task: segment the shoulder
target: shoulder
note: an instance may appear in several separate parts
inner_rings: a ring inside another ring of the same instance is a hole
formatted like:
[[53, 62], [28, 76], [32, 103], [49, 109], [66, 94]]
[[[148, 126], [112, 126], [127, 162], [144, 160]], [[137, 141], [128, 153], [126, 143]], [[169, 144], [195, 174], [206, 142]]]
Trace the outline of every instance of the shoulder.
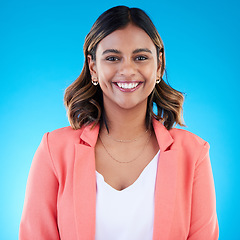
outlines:
[[71, 142], [79, 142], [79, 138], [83, 130], [83, 129], [74, 130], [72, 127], [68, 126], [66, 127], [60, 128], [47, 133], [49, 141], [52, 142], [52, 141], [56, 144]]
[[206, 141], [200, 137], [195, 134], [183, 129], [172, 128], [169, 132], [176, 143], [185, 143], [189, 145], [196, 145], [194, 146], [201, 145], [199, 146], [207, 144], [206, 143]]
[[74, 163], [75, 149], [75, 145], [80, 143], [80, 137], [82, 133], [83, 129], [74, 130], [74, 129], [69, 126], [67, 127], [60, 128], [44, 134], [43, 141], [45, 151], [47, 151], [58, 177], [64, 176], [63, 175], [65, 170], [63, 170], [69, 168], [71, 169]]
[[162, 122], [153, 119], [153, 127], [159, 143], [160, 145], [160, 149], [165, 150], [170, 148], [173, 149], [183, 149], [187, 147], [188, 148], [197, 148], [203, 146], [207, 144], [205, 140], [204, 140], [198, 136], [186, 130], [175, 128], [173, 128], [169, 130], [164, 126]]
[[74, 130], [74, 129], [69, 126], [65, 127], [54, 130], [45, 134], [45, 138], [47, 143], [48, 149], [52, 158], [57, 158], [60, 156], [69, 154], [69, 153], [74, 151], [75, 144], [78, 144], [80, 141], [80, 137], [83, 130], [83, 129]]
[[195, 134], [190, 132], [186, 130], [174, 128], [170, 130], [169, 131], [173, 139], [172, 149], [173, 148], [178, 149], [182, 154], [188, 158], [195, 159], [195, 162], [200, 161], [205, 158], [208, 154], [209, 150], [210, 147], [208, 142], [203, 139]]

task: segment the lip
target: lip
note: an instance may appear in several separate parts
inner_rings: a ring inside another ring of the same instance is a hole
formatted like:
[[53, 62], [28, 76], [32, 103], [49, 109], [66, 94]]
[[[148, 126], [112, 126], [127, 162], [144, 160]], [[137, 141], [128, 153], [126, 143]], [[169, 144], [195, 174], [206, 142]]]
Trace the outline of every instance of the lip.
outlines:
[[[113, 82], [114, 86], [118, 89], [123, 92], [131, 92], [135, 91], [139, 88], [140, 88], [143, 83], [144, 82], [134, 81], [121, 81], [117, 82]], [[119, 84], [137, 84], [136, 87], [130, 88], [123, 88], [118, 85]]]

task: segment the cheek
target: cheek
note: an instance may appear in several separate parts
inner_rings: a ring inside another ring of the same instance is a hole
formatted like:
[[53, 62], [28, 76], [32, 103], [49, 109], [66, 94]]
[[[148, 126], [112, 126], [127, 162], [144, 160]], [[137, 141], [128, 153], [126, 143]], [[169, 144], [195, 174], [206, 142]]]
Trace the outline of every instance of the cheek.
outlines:
[[142, 70], [141, 70], [144, 77], [149, 83], [150, 84], [156, 83], [155, 82], [157, 78], [157, 71], [155, 67], [154, 66], [152, 67], [142, 68]]
[[98, 77], [100, 82], [107, 82], [109, 81], [114, 77], [115, 71], [113, 67], [110, 67], [103, 64], [99, 64], [98, 66], [97, 64], [97, 69]]

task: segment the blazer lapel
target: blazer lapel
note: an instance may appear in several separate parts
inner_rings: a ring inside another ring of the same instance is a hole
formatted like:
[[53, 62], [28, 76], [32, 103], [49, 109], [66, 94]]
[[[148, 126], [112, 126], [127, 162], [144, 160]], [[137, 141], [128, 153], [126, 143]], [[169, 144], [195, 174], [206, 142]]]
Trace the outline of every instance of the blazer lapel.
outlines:
[[155, 212], [154, 221], [153, 236], [153, 240], [165, 240], [169, 239], [169, 235], [173, 216], [174, 212], [177, 182], [177, 165], [178, 151], [169, 147], [173, 144], [173, 140], [168, 130], [159, 122], [153, 119], [153, 124], [156, 136], [159, 144], [160, 150], [160, 154], [157, 173], [155, 192]]
[[85, 128], [80, 136], [81, 140], [80, 144], [75, 144], [75, 158], [73, 182], [73, 192], [74, 206], [76, 227], [78, 235], [78, 239], [85, 240], [95, 240], [95, 223], [96, 201], [96, 187], [95, 164], [95, 149], [94, 149], [97, 139], [99, 130], [99, 126], [97, 126], [91, 130], [91, 126]]

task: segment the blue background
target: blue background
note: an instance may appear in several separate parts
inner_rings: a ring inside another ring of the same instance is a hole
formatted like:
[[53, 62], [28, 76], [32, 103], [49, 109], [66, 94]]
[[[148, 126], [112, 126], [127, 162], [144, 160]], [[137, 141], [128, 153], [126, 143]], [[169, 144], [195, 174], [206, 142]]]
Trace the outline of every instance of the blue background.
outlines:
[[80, 74], [83, 64], [83, 53], [82, 49], [85, 36], [96, 19], [102, 12], [111, 7], [122, 4], [143, 9], [149, 14], [160, 33], [165, 44], [166, 52], [166, 60], [169, 82], [175, 88], [186, 93], [186, 98], [184, 106], [184, 117], [188, 130], [207, 140], [211, 146], [210, 153], [216, 189], [217, 208], [220, 230], [220, 239], [240, 239], [239, 216], [239, 133], [239, 62], [240, 24], [239, 4], [237, 0], [167, 1], [117, 1], [113, 0], [97, 1], [54, 1], [0, 0], [0, 94], [1, 98], [0, 105], [1, 118], [0, 161], [1, 172], [0, 177], [1, 190], [0, 205], [0, 239], [17, 239], [19, 225], [23, 204], [27, 178], [33, 156], [45, 132], [68, 125], [63, 99], [64, 89]]

